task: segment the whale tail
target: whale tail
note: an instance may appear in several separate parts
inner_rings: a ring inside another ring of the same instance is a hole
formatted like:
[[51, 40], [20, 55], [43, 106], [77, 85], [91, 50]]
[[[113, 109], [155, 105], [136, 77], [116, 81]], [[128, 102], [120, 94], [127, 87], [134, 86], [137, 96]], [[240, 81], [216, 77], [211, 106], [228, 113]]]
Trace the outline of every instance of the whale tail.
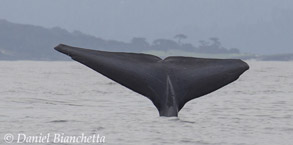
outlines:
[[56, 50], [69, 56], [73, 59], [85, 65], [107, 77], [120, 84], [150, 99], [159, 111], [160, 116], [178, 116], [178, 113], [187, 102], [191, 100], [207, 94], [216, 90], [236, 80], [244, 72], [249, 69], [249, 66], [241, 60], [235, 59], [212, 59], [174, 56], [168, 57], [163, 60], [157, 56], [145, 54], [118, 52], [109, 52], [73, 47], [61, 44], [55, 47]]

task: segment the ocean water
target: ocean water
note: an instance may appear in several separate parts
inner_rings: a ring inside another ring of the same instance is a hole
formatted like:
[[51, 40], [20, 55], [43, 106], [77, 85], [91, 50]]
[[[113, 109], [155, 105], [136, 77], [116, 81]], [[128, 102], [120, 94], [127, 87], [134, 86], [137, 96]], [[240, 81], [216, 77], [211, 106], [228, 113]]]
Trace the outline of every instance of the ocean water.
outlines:
[[[176, 145], [188, 144], [193, 145], [293, 145], [293, 62], [270, 62], [248, 61], [251, 69], [246, 72], [236, 81], [223, 88], [205, 96], [188, 102], [180, 112], [178, 118], [160, 117], [154, 105], [146, 98], [137, 94], [76, 62], [49, 62], [27, 61], [0, 61], [0, 144], [10, 144], [6, 141], [12, 141], [15, 145], [19, 139], [22, 144], [32, 144], [28, 137], [49, 135], [49, 142], [41, 142], [33, 144], [78, 144], [73, 142], [55, 143], [52, 137], [57, 134], [66, 136], [97, 135], [110, 145], [146, 145], [150, 144], [155, 145], [167, 144]], [[14, 136], [7, 137], [7, 133]]]

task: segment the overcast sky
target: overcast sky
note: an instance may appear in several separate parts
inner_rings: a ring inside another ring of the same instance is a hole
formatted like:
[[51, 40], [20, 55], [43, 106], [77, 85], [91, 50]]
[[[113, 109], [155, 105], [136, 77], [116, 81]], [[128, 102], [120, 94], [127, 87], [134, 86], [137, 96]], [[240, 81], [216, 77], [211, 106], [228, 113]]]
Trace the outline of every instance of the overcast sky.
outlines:
[[77, 30], [99, 37], [106, 39], [112, 39], [125, 41], [129, 41], [134, 37], [144, 37], [151, 41], [158, 38], [165, 38], [172, 39], [174, 35], [181, 33], [185, 34], [189, 37], [186, 41], [197, 45], [198, 40], [207, 39], [210, 37], [219, 37], [222, 41], [224, 46], [238, 48], [245, 52], [268, 53], [278, 53], [293, 52], [291, 44], [293, 37], [293, 32], [291, 24], [293, 24], [293, 0], [0, 0], [0, 19], [5, 19], [9, 21], [17, 23], [38, 25], [50, 28], [57, 26], [64, 28], [70, 31]]

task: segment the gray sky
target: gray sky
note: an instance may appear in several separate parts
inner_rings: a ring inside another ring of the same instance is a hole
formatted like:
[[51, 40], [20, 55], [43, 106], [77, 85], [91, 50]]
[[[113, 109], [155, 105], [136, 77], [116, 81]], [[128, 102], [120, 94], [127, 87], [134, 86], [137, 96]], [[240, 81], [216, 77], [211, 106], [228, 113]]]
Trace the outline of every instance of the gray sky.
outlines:
[[17, 23], [38, 25], [46, 27], [53, 27], [58, 26], [66, 29], [70, 31], [77, 30], [99, 37], [106, 39], [112, 39], [126, 41], [130, 41], [132, 37], [145, 37], [151, 41], [158, 38], [167, 38], [172, 39], [174, 35], [181, 33], [185, 34], [189, 37], [186, 41], [197, 45], [198, 40], [207, 39], [210, 37], [219, 37], [224, 46], [238, 48], [245, 52], [266, 53], [278, 53], [293, 52], [291, 44], [293, 33], [292, 27], [293, 23], [293, 0], [0, 0], [0, 19], [5, 19], [9, 21]]

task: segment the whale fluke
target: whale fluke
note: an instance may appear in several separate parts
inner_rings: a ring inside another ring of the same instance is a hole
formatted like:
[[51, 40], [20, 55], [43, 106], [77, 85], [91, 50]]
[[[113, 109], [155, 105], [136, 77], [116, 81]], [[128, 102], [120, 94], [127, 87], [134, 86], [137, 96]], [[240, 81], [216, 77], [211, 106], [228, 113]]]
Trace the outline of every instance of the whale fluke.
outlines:
[[55, 47], [56, 50], [69, 56], [73, 59], [85, 65], [107, 77], [124, 86], [150, 99], [158, 110], [160, 116], [178, 116], [178, 113], [188, 101], [210, 93], [238, 79], [242, 73], [249, 69], [248, 64], [238, 59], [213, 59], [173, 56], [162, 59], [153, 55], [135, 53], [115, 52], [109, 52], [73, 47], [61, 44]]

